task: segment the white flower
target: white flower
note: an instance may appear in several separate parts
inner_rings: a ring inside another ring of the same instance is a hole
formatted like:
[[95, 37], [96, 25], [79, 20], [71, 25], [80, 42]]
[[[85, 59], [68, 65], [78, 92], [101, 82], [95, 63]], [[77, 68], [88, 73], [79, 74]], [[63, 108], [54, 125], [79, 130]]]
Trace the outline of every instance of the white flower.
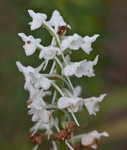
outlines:
[[33, 54], [36, 50], [38, 46], [39, 43], [40, 45], [41, 39], [35, 39], [32, 35], [28, 36], [27, 36], [23, 33], [18, 33], [18, 34], [22, 39], [25, 43], [25, 45], [23, 45], [23, 47], [25, 50], [26, 57], [27, 56], [29, 56]]
[[96, 56], [96, 57], [93, 61], [89, 61], [85, 60], [79, 62], [75, 62], [68, 65], [64, 68], [63, 73], [65, 76], [70, 76], [74, 75], [80, 78], [80, 77], [84, 76], [91, 77], [95, 76], [93, 68], [97, 63], [98, 59], [98, 56]]
[[65, 96], [68, 97], [79, 97], [81, 93], [82, 89], [81, 86], [75, 86], [77, 87], [73, 87], [73, 91], [70, 92], [68, 89], [64, 88], [63, 91]]
[[57, 103], [57, 107], [60, 109], [64, 109], [67, 108], [68, 110], [69, 111], [74, 112], [78, 112], [81, 108], [83, 104], [82, 98], [79, 97], [82, 89], [81, 88], [80, 86], [76, 86], [71, 93], [68, 89], [64, 88], [66, 89], [63, 89], [64, 93], [65, 96], [60, 98], [59, 99]]
[[88, 76], [86, 77], [91, 77], [95, 76], [93, 68], [97, 63], [98, 61], [98, 56], [96, 56], [96, 58], [92, 61], [85, 61], [87, 60], [81, 61], [80, 66], [78, 66], [75, 74], [77, 77]]
[[48, 111], [42, 107], [43, 108], [39, 108], [37, 109], [33, 108], [32, 103], [30, 107], [30, 104], [28, 108], [31, 108], [28, 113], [31, 115], [34, 115], [32, 117], [32, 121], [35, 122], [40, 120], [44, 123], [48, 123], [50, 119], [51, 114], [52, 113]]
[[41, 67], [34, 68], [30, 66], [24, 67], [20, 62], [16, 62], [17, 68], [18, 66], [19, 71], [23, 73], [25, 78], [25, 83], [24, 88], [28, 90], [32, 93], [34, 90], [34, 88], [38, 88], [37, 89], [41, 88], [45, 90], [49, 89], [51, 85], [51, 84], [50, 80], [45, 77], [41, 74], [39, 72], [41, 69]]
[[89, 55], [92, 50], [92, 43], [96, 41], [95, 40], [99, 37], [99, 34], [95, 34], [95, 35], [91, 37], [87, 36], [86, 35], [83, 39], [84, 41], [82, 45], [81, 46], [81, 47], [85, 53], [86, 51], [87, 55], [88, 53]]
[[35, 70], [33, 67], [29, 66], [26, 67], [21, 64], [21, 63], [17, 61], [16, 64], [20, 72], [22, 72], [25, 78], [25, 82], [24, 87], [25, 89], [29, 90], [29, 92], [33, 93], [34, 89], [32, 83], [31, 85], [31, 81], [30, 72], [33, 72], [34, 74]]
[[60, 98], [59, 99], [57, 105], [57, 106], [59, 109], [63, 109], [67, 108], [68, 110], [69, 111], [74, 112], [78, 112], [80, 110], [82, 103], [82, 99], [78, 97], [62, 97]]
[[41, 89], [37, 89], [33, 88], [32, 94], [31, 92], [29, 97], [28, 104], [28, 108], [41, 109], [41, 108], [46, 106], [46, 104], [44, 100], [43, 99], [44, 96], [49, 95], [50, 92], [46, 92], [42, 90], [44, 89], [39, 90]]
[[83, 40], [81, 36], [76, 33], [74, 35], [70, 36], [65, 36], [63, 40], [62, 41], [61, 46], [63, 50], [67, 49], [68, 48], [74, 50], [78, 50], [83, 42]]
[[41, 50], [39, 57], [40, 59], [43, 58], [46, 60], [50, 60], [54, 58], [56, 55], [60, 53], [60, 49], [56, 47], [48, 46], [50, 47], [45, 47], [45, 48]]
[[41, 88], [45, 90], [48, 90], [49, 89], [51, 85], [51, 81], [49, 79], [42, 76], [42, 78], [41, 76], [38, 80], [37, 78], [37, 82], [35, 84], [36, 89], [37, 88]]
[[97, 149], [98, 147], [98, 139], [99, 141], [102, 136], [108, 137], [109, 136], [107, 132], [97, 133], [99, 132], [95, 130], [93, 131], [92, 131], [88, 133], [83, 135], [81, 139], [81, 144], [86, 147], [90, 147], [94, 149]]
[[51, 133], [52, 135], [52, 130], [53, 126], [57, 125], [56, 124], [56, 120], [53, 119], [51, 115], [49, 117], [49, 121], [47, 123], [43, 122], [43, 120], [38, 121], [31, 129], [31, 132], [36, 133], [38, 129], [39, 130], [44, 130], [42, 129], [46, 130], [46, 133], [50, 135]]
[[82, 90], [81, 86], [76, 86], [73, 91], [74, 97], [76, 97], [80, 96], [80, 95], [82, 91]]
[[42, 75], [44, 74], [36, 73], [32, 73], [31, 71], [30, 75], [31, 77], [31, 81], [35, 88], [40, 89], [41, 88], [45, 90], [48, 90], [49, 89], [51, 85], [51, 81], [47, 78]]
[[[49, 24], [53, 27], [54, 27], [57, 32], [58, 28], [58, 27], [62, 26], [66, 26], [67, 25], [64, 21], [62, 16], [60, 15], [59, 11], [55, 10], [55, 12], [54, 10], [50, 20], [48, 21], [48, 25]], [[70, 27], [69, 24], [68, 27]]]
[[40, 28], [45, 20], [47, 19], [47, 15], [43, 13], [36, 13], [32, 10], [28, 10], [29, 15], [31, 16], [33, 20], [31, 20], [33, 21], [28, 24], [31, 26], [31, 30], [34, 30]]
[[93, 97], [84, 99], [84, 104], [86, 107], [90, 115], [96, 115], [96, 112], [100, 111], [99, 110], [99, 103], [103, 100], [106, 95], [107, 94], [103, 94], [98, 97]]
[[62, 42], [61, 46], [63, 50], [67, 49], [68, 48], [73, 50], [77, 50], [81, 48], [82, 48], [85, 53], [89, 54], [92, 50], [92, 43], [96, 40], [99, 35], [97, 34], [91, 37], [87, 36], [84, 37], [84, 38], [79, 35], [76, 33], [74, 35], [70, 36], [65, 36]]
[[59, 98], [59, 99], [57, 103], [57, 107], [62, 110], [63, 109], [67, 109], [71, 114], [74, 120], [78, 127], [79, 126], [80, 126], [78, 122], [74, 113], [80, 111], [83, 105], [83, 103], [82, 98], [73, 96], [71, 97], [65, 97], [66, 96]]
[[63, 74], [66, 76], [71, 76], [75, 74], [78, 66], [80, 65], [80, 61], [79, 63], [77, 62], [73, 62], [75, 63], [72, 63], [66, 66], [65, 67], [63, 70]]

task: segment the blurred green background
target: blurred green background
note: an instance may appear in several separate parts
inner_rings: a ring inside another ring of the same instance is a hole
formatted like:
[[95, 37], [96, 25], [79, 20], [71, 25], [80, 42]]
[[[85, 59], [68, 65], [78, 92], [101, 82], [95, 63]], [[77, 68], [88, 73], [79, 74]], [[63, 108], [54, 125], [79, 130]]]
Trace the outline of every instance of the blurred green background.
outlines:
[[[72, 30], [67, 33], [71, 34], [76, 32], [82, 35], [91, 35], [97, 33], [101, 35], [94, 45], [94, 50], [90, 56], [84, 56], [90, 59], [94, 58], [96, 54], [100, 54], [100, 60], [96, 68], [96, 78], [73, 80], [74, 85], [79, 84], [83, 85], [84, 95], [87, 96], [97, 96], [101, 93], [107, 92], [109, 94], [101, 104], [101, 110], [96, 117], [92, 116], [88, 116], [86, 112], [81, 113], [81, 124], [88, 122], [88, 127], [82, 130], [82, 132], [98, 129], [100, 131], [106, 130], [110, 133], [110, 138], [101, 141], [99, 149], [104, 150], [127, 150], [127, 77], [127, 40], [126, 36], [127, 30], [127, 1], [125, 0], [116, 1], [110, 0], [111, 1], [101, 0], [11, 0], [1, 0], [0, 3], [0, 84], [0, 150], [30, 150], [34, 146], [28, 141], [29, 129], [32, 125], [30, 118], [27, 114], [26, 102], [28, 95], [27, 91], [24, 91], [23, 84], [24, 86], [24, 79], [21, 73], [18, 72], [15, 63], [19, 59], [23, 64], [36, 66], [41, 62], [38, 58], [38, 53], [30, 57], [26, 57], [23, 49], [21, 40], [17, 35], [18, 32], [23, 32], [27, 34], [32, 34], [36, 37], [41, 37], [46, 46], [49, 36], [45, 30], [38, 30], [32, 33], [29, 29], [28, 23], [31, 19], [28, 15], [27, 10], [30, 9], [46, 13], [47, 13], [49, 17], [54, 9], [58, 9], [64, 17], [65, 21], [72, 26]], [[73, 54], [73, 59], [77, 55], [76, 59], [84, 58], [80, 52]], [[49, 144], [45, 142], [40, 149], [45, 149], [45, 145]]]

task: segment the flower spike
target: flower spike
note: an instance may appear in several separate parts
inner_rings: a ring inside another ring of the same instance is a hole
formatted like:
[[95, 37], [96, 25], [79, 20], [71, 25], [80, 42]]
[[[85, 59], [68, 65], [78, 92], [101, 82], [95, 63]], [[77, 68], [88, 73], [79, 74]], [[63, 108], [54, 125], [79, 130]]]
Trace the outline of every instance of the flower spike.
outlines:
[[[74, 136], [74, 132], [76, 127], [80, 128], [80, 117], [76, 119], [76, 113], [80, 113], [84, 107], [88, 110], [88, 115], [95, 115], [99, 110], [99, 103], [102, 102], [106, 94], [102, 94], [98, 97], [94, 97], [86, 98], [81, 97], [82, 91], [83, 91], [81, 86], [77, 85], [74, 87], [71, 81], [71, 76], [76, 76], [77, 78], [86, 77], [95, 77], [94, 67], [98, 61], [98, 54], [92, 61], [84, 59], [77, 62], [71, 60], [71, 54], [73, 51], [77, 51], [81, 49], [88, 55], [93, 50], [92, 45], [99, 36], [99, 33], [92, 36], [85, 36], [83, 37], [76, 33], [72, 35], [66, 35], [66, 30], [72, 28], [64, 20], [62, 16], [58, 10], [54, 10], [50, 19], [47, 21], [47, 15], [43, 13], [35, 12], [32, 10], [27, 10], [32, 20], [29, 24], [32, 31], [38, 29], [42, 27], [48, 31], [52, 38], [50, 45], [45, 46], [41, 44], [41, 40], [43, 42], [40, 38], [35, 38], [31, 35], [27, 35], [24, 33], [18, 33], [18, 34], [25, 44], [23, 46], [26, 56], [30, 56], [34, 54], [38, 48], [39, 52], [39, 58], [41, 63], [38, 67], [26, 66], [22, 65], [22, 63], [18, 61], [16, 63], [18, 69], [24, 76], [25, 80], [24, 89], [29, 92], [29, 96], [27, 102], [28, 114], [31, 115], [31, 119], [34, 124], [30, 131], [30, 135], [29, 139], [36, 145], [33, 150], [37, 150], [42, 142], [43, 137], [52, 142], [53, 150], [61, 149], [58, 144], [59, 141], [63, 141], [70, 150], [74, 150], [76, 145], [75, 144], [76, 140], [80, 141], [81, 145], [85, 147], [89, 147], [95, 149], [98, 147], [98, 142], [102, 136], [108, 137], [108, 133], [106, 132], [99, 133], [99, 132], [95, 130], [88, 133], [80, 134]], [[51, 67], [49, 66], [51, 63]]]

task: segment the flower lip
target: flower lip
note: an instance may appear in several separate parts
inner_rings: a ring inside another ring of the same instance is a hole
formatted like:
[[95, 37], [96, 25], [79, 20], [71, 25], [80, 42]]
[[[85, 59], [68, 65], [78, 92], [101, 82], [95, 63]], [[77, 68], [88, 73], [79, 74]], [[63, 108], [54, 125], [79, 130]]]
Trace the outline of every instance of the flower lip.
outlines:
[[93, 97], [84, 99], [84, 105], [85, 105], [87, 109], [89, 114], [92, 115], [96, 115], [96, 112], [100, 111], [99, 110], [99, 103], [103, 100], [106, 95], [107, 94], [102, 94], [98, 97]]
[[99, 133], [99, 132], [95, 130], [93, 131], [92, 131], [83, 135], [82, 136], [81, 140], [81, 144], [86, 147], [90, 147], [94, 149], [97, 149], [98, 147], [98, 143], [101, 137], [103, 136], [107, 137], [110, 135], [106, 132]]
[[60, 49], [56, 47], [50, 46], [46, 47], [43, 48], [45, 49], [42, 49], [39, 55], [40, 60], [41, 59], [44, 58], [45, 60], [49, 60], [54, 59], [56, 55], [60, 53]]
[[75, 112], [79, 111], [82, 101], [82, 99], [78, 97], [61, 97], [58, 101], [57, 106], [59, 109], [63, 109], [67, 108], [69, 110], [73, 112]]

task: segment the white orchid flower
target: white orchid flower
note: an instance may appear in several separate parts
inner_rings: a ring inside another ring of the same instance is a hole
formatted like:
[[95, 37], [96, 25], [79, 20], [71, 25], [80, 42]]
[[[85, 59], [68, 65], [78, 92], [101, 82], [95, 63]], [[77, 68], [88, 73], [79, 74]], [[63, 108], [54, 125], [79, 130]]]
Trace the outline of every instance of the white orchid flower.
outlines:
[[97, 34], [91, 37], [88, 36], [82, 37], [76, 33], [74, 35], [70, 36], [65, 36], [62, 42], [61, 46], [63, 50], [67, 49], [68, 48], [72, 50], [79, 50], [81, 47], [83, 51], [88, 54], [92, 51], [92, 43], [96, 40], [99, 35]]
[[30, 73], [31, 79], [31, 81], [35, 88], [40, 89], [41, 88], [45, 90], [48, 90], [51, 86], [51, 81], [47, 78], [42, 75], [44, 74], [37, 73], [33, 74], [35, 73]]
[[81, 47], [85, 53], [86, 51], [87, 55], [88, 53], [89, 55], [92, 50], [92, 43], [96, 41], [96, 40], [99, 36], [99, 34], [96, 34], [91, 37], [87, 36], [86, 35], [83, 39], [83, 41], [84, 41], [82, 45], [81, 43]]
[[60, 109], [65, 109], [66, 108], [70, 111], [74, 112], [78, 112], [80, 108], [82, 100], [81, 98], [77, 97], [62, 97], [58, 100], [57, 107]]
[[58, 31], [58, 28], [61, 26], [66, 26], [67, 25], [70, 29], [70, 26], [66, 24], [63, 18], [60, 14], [59, 11], [55, 10], [54, 10], [52, 15], [49, 21], [48, 20], [48, 24], [55, 28], [56, 31]]
[[55, 119], [54, 120], [51, 114], [48, 114], [51, 116], [48, 116], [49, 120], [48, 122], [43, 122], [43, 120], [39, 120], [31, 129], [31, 133], [32, 131], [33, 135], [39, 130], [46, 130], [46, 133], [50, 135], [51, 134], [53, 133], [52, 128], [57, 125], [55, 124], [57, 123]]
[[78, 66], [76, 71], [75, 74], [77, 77], [87, 76], [88, 77], [94, 77], [95, 76], [93, 68], [97, 63], [98, 61], [98, 57], [97, 55], [93, 61], [87, 61], [85, 60], [80, 62], [80, 66]]
[[81, 144], [86, 147], [90, 147], [94, 149], [97, 149], [98, 147], [98, 142], [102, 136], [107, 137], [110, 135], [106, 132], [99, 133], [99, 132], [95, 130], [93, 131], [92, 131], [86, 134], [83, 134], [81, 140]]
[[28, 104], [29, 111], [28, 112], [31, 116], [32, 114], [32, 121], [35, 122], [42, 120], [41, 121], [41, 122], [46, 123], [48, 123], [50, 119], [51, 115], [51, 112], [46, 110], [45, 108], [47, 104], [45, 102], [43, 99], [43, 97], [47, 94], [49, 93], [44, 94], [46, 93], [41, 90], [37, 90], [40, 92], [36, 92], [36, 95], [33, 95], [32, 99], [31, 97], [31, 102], [29, 103]]
[[43, 22], [47, 19], [47, 15], [43, 13], [36, 13], [32, 10], [28, 10], [29, 15], [32, 17], [32, 22], [29, 23], [29, 24], [31, 28], [31, 30], [34, 30], [40, 28], [43, 24]]
[[31, 93], [30, 96], [33, 92], [34, 94], [35, 89], [40, 89], [40, 88], [44, 90], [48, 90], [51, 86], [52, 85], [56, 88], [61, 95], [64, 96], [63, 92], [62, 91], [55, 83], [55, 82], [52, 81], [47, 78], [41, 74], [39, 72], [43, 66], [43, 65], [42, 63], [39, 67], [35, 68], [34, 68], [30, 66], [26, 66], [28, 67], [23, 66], [20, 62], [16, 62], [17, 68], [18, 66], [19, 71], [23, 73], [25, 78], [25, 83], [24, 88], [30, 92]]
[[70, 97], [65, 97], [67, 96], [59, 98], [58, 102], [57, 103], [57, 107], [60, 109], [67, 109], [71, 114], [77, 125], [79, 126], [79, 124], [74, 114], [76, 112], [80, 111], [83, 105], [83, 103], [82, 98], [74, 96]]
[[44, 107], [36, 109], [31, 105], [33, 104], [29, 105], [28, 108], [31, 109], [27, 112], [31, 115], [32, 115], [32, 121], [35, 122], [40, 120], [44, 122], [44, 123], [48, 123], [50, 119], [51, 113], [52, 112], [50, 112], [45, 109], [44, 108]]
[[[46, 113], [48, 113], [45, 109], [46, 104], [42, 98], [40, 98], [38, 99], [31, 100], [33, 101], [28, 105], [29, 111], [27, 112], [31, 115], [34, 115], [32, 117], [32, 121], [36, 121], [40, 120], [41, 116], [43, 116], [43, 119], [46, 120], [44, 116], [46, 116]], [[44, 122], [46, 122], [45, 120]]]
[[40, 69], [41, 71], [41, 65], [40, 68], [34, 68], [30, 66], [24, 67], [26, 66], [23, 66], [20, 62], [16, 62], [17, 68], [18, 66], [19, 71], [23, 73], [25, 78], [25, 83], [24, 88], [29, 90], [29, 91], [33, 90], [31, 91], [35, 90], [32, 88], [37, 88], [37, 89], [41, 88], [45, 90], [49, 89], [51, 85], [51, 84], [50, 80], [39, 73]]
[[56, 55], [60, 53], [60, 49], [56, 47], [48, 46], [50, 47], [43, 47], [45, 48], [41, 50], [39, 57], [40, 59], [44, 58], [46, 60], [50, 60], [54, 58], [55, 58]]
[[64, 68], [63, 73], [65, 76], [70, 76], [75, 75], [75, 76], [80, 78], [80, 77], [84, 76], [91, 77], [95, 76], [93, 68], [97, 63], [98, 59], [98, 56], [96, 56], [96, 57], [93, 61], [89, 61], [85, 60], [78, 62], [74, 62], [68, 65]]
[[51, 86], [51, 81], [49, 79], [42, 76], [43, 77], [38, 78], [36, 83], [35, 84], [36, 89], [37, 88], [41, 88], [45, 90], [48, 90]]
[[83, 40], [81, 36], [76, 33], [74, 35], [70, 36], [65, 36], [63, 40], [62, 41], [61, 46], [63, 50], [67, 49], [68, 48], [74, 50], [78, 50], [80, 47], [82, 43], [83, 45]]
[[73, 87], [73, 91], [70, 92], [69, 90], [65, 88], [63, 89], [64, 93], [65, 96], [68, 97], [79, 97], [81, 93], [82, 89], [81, 86], [77, 85], [79, 86]]
[[73, 63], [66, 65], [64, 69], [63, 70], [63, 74], [66, 76], [70, 76], [75, 75], [77, 68], [80, 64], [80, 61], [79, 63], [77, 62], [73, 62], [75, 63], [71, 62]]
[[90, 115], [96, 115], [96, 112], [100, 111], [99, 110], [99, 103], [103, 100], [106, 95], [107, 94], [103, 94], [98, 97], [93, 97], [84, 99], [84, 104], [86, 107]]
[[82, 91], [82, 90], [81, 86], [76, 86], [73, 91], [73, 95], [76, 97], [79, 97]]
[[26, 90], [31, 91], [31, 94], [33, 90], [34, 92], [33, 84], [32, 86], [31, 81], [30, 72], [34, 73], [35, 71], [35, 69], [33, 67], [29, 66], [26, 67], [21, 64], [21, 63], [17, 61], [16, 64], [20, 72], [22, 72], [25, 78], [25, 80], [24, 89], [28, 89]]
[[66, 89], [63, 89], [63, 91], [65, 96], [59, 98], [58, 103], [57, 101], [57, 106], [59, 109], [63, 109], [67, 108], [68, 110], [69, 112], [69, 110], [73, 112], [78, 112], [83, 104], [82, 98], [79, 97], [82, 89], [81, 88], [80, 86], [76, 86], [71, 93], [68, 89], [64, 88]]
[[41, 109], [41, 108], [46, 106], [46, 104], [44, 100], [43, 101], [43, 97], [50, 94], [50, 92], [45, 92], [41, 89], [42, 90], [38, 89], [35, 89], [34, 87], [34, 90], [32, 94], [30, 92], [29, 100], [27, 101], [28, 105], [28, 108]]
[[23, 45], [23, 47], [25, 51], [26, 56], [30, 56], [30, 55], [34, 54], [34, 53], [36, 50], [41, 41], [41, 39], [35, 39], [32, 35], [28, 36], [27, 36], [23, 33], [18, 33], [18, 34], [22, 39], [25, 43], [25, 45]]

